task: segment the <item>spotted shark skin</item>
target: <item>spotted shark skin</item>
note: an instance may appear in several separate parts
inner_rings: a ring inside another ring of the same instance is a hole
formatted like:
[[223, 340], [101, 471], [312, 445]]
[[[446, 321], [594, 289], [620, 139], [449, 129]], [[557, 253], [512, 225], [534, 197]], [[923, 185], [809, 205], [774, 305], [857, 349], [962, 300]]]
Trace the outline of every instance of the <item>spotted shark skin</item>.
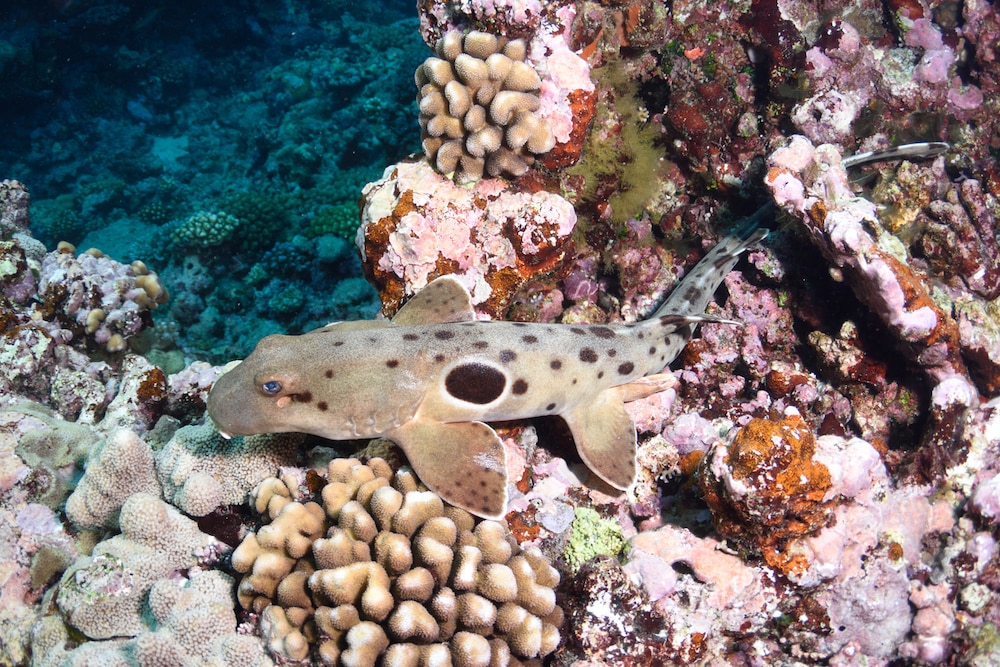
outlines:
[[592, 472], [619, 491], [629, 488], [636, 476], [636, 429], [623, 404], [673, 386], [673, 376], [659, 374], [679, 354], [700, 322], [734, 322], [702, 315], [713, 295], [742, 252], [765, 238], [767, 231], [752, 224], [718, 243], [688, 274], [650, 318], [633, 324], [575, 325], [477, 321], [468, 291], [451, 275], [435, 279], [403, 306], [392, 321], [338, 322], [299, 336], [272, 335], [262, 339], [247, 358], [219, 378], [208, 397], [208, 414], [224, 435], [248, 435], [266, 432], [305, 432], [333, 440], [384, 437], [398, 444], [423, 482], [447, 501], [484, 518], [499, 518], [505, 513], [508, 486], [504, 446], [488, 423], [558, 414], [568, 424], [582, 459]]

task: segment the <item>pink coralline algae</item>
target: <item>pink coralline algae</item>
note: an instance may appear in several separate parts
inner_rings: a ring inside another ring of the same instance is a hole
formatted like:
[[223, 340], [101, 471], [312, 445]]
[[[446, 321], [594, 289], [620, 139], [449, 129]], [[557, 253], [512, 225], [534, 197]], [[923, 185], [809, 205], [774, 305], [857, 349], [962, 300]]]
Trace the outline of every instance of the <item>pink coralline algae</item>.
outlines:
[[392, 314], [402, 301], [439, 275], [454, 273], [466, 284], [476, 305], [494, 315], [504, 312], [513, 292], [533, 273], [549, 269], [563, 257], [565, 246], [577, 220], [573, 205], [558, 195], [544, 191], [520, 193], [498, 179], [481, 180], [471, 190], [457, 185], [434, 171], [424, 159], [390, 166], [383, 179], [365, 186], [362, 223], [358, 238], [372, 281], [379, 287], [386, 311]]
[[[867, 32], [863, 35], [853, 23], [855, 16], [837, 20], [828, 37], [810, 48], [805, 55], [805, 74], [810, 84], [810, 97], [795, 108], [792, 119], [798, 130], [817, 143], [833, 142], [848, 145], [855, 143], [853, 128], [866, 110], [930, 108], [936, 108], [942, 117], [961, 124], [982, 109], [984, 98], [980, 86], [963, 81], [956, 64], [959, 55], [954, 46], [957, 35], [942, 35], [942, 29], [928, 18], [899, 18], [905, 46], [887, 49]], [[884, 122], [895, 122], [888, 114]]]
[[[803, 137], [793, 137], [788, 145], [775, 151], [770, 158], [771, 168], [767, 180], [779, 205], [784, 205], [799, 215], [805, 228], [832, 264], [841, 270], [860, 298], [866, 301], [896, 336], [919, 350], [913, 354], [936, 380], [967, 373], [957, 343], [957, 327], [949, 315], [938, 308], [911, 269], [897, 259], [891, 251], [879, 245], [880, 240], [869, 233], [865, 226], [878, 221], [875, 205], [854, 195], [836, 149], [828, 144], [815, 148]], [[807, 174], [815, 174], [815, 179], [800, 180]]]

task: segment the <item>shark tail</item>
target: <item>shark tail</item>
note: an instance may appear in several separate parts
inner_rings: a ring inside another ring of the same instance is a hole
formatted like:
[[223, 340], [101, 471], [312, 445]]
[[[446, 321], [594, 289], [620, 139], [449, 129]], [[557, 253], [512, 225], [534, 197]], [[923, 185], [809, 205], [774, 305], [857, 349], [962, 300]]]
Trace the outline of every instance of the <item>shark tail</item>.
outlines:
[[749, 248], [763, 240], [768, 234], [768, 230], [760, 225], [763, 220], [774, 213], [774, 206], [772, 202], [762, 207], [742, 225], [712, 248], [684, 277], [680, 283], [654, 313], [652, 319], [667, 316], [691, 316], [691, 323], [715, 320], [703, 314], [713, 296], [725, 277], [738, 261], [740, 255]]

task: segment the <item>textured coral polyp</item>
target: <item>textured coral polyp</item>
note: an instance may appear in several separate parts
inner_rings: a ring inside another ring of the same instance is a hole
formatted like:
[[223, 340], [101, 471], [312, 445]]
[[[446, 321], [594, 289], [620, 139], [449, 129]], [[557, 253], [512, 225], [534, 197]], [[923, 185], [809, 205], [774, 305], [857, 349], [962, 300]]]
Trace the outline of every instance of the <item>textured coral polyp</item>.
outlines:
[[762, 555], [766, 562], [780, 571], [788, 572], [805, 567], [808, 563], [799, 555], [790, 554], [786, 548], [789, 541], [816, 532], [831, 522], [834, 503], [824, 497], [831, 486], [830, 472], [824, 465], [812, 459], [816, 450], [815, 439], [809, 427], [795, 410], [791, 409], [781, 420], [754, 419], [741, 429], [729, 445], [720, 445], [703, 460], [700, 479], [702, 493], [712, 512], [715, 525], [721, 534]]
[[233, 554], [233, 568], [245, 574], [237, 589], [241, 607], [260, 614], [261, 628], [272, 654], [278, 659], [303, 660], [311, 656], [323, 665], [398, 665], [437, 664], [506, 666], [549, 655], [558, 645], [562, 613], [554, 601], [559, 575], [537, 549], [521, 549], [502, 523], [475, 520], [469, 513], [446, 505], [436, 494], [421, 489], [412, 471], [394, 473], [384, 460], [372, 459], [366, 466], [355, 459], [336, 459], [329, 464], [327, 481], [314, 501], [305, 500], [297, 487], [290, 488], [277, 478], [266, 480], [254, 490], [255, 506], [271, 522], [248, 536]]

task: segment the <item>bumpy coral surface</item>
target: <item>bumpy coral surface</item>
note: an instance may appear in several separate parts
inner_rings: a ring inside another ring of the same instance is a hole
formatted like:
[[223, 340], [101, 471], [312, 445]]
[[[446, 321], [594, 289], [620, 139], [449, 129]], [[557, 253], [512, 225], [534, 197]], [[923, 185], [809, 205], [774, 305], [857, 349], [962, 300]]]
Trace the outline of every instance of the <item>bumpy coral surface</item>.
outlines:
[[233, 554], [233, 568], [245, 574], [239, 584], [239, 600], [243, 608], [260, 614], [261, 630], [277, 659], [299, 661], [311, 658], [324, 665], [387, 665], [437, 664], [441, 660], [457, 665], [513, 665], [551, 653], [558, 646], [561, 615], [553, 593], [560, 576], [536, 548], [520, 549], [504, 525], [491, 521], [476, 521], [468, 512], [445, 506], [437, 495], [420, 489], [413, 472], [394, 473], [383, 459], [373, 459], [366, 465], [355, 459], [334, 459], [329, 466], [326, 484], [315, 488], [315, 500], [303, 496], [291, 477], [292, 487], [277, 477], [266, 480], [254, 491], [254, 503], [267, 523], [244, 540]]
[[555, 146], [555, 137], [549, 125], [534, 113], [540, 108], [539, 91], [541, 81], [536, 71], [525, 60], [528, 46], [524, 40], [511, 40], [475, 30], [465, 35], [451, 30], [439, 39], [435, 45], [436, 57], [428, 58], [416, 72], [423, 149], [429, 161], [443, 174], [454, 172], [458, 183], [477, 181], [485, 172], [491, 176], [524, 174], [534, 161], [534, 156], [546, 153]]

